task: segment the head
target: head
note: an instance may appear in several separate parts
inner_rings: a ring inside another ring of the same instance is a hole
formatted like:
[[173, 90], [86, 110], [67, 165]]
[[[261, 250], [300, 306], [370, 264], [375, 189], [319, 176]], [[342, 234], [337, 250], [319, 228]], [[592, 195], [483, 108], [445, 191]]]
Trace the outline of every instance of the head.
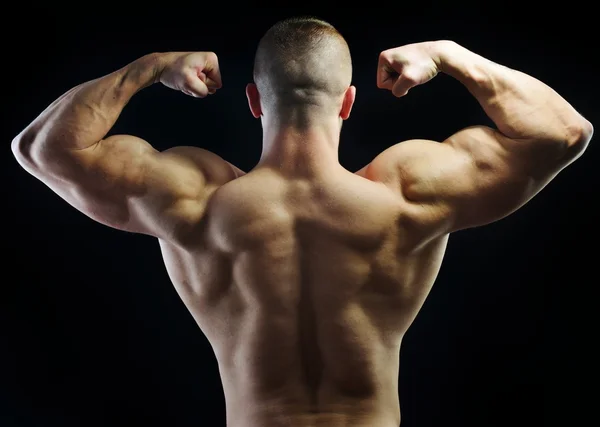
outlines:
[[337, 120], [342, 121], [348, 119], [355, 97], [355, 88], [351, 86], [352, 66], [349, 48], [343, 37], [331, 24], [313, 17], [297, 17], [283, 20], [272, 26], [261, 39], [256, 52], [254, 66], [254, 83], [248, 85], [246, 91], [251, 111], [254, 116], [268, 122], [286, 126], [309, 127], [320, 121], [327, 120]]

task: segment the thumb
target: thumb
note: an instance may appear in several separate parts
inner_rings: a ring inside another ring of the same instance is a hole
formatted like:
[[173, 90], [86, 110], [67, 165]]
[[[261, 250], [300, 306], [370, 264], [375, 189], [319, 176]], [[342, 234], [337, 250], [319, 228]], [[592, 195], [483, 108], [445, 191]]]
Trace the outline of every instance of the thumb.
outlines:
[[209, 94], [213, 94], [215, 93], [217, 89], [221, 87], [221, 85], [207, 76], [204, 72], [199, 72], [198, 76], [202, 82], [206, 85]]
[[202, 98], [206, 97], [209, 93], [209, 90], [207, 86], [201, 78], [201, 77], [194, 74], [189, 74], [186, 79], [186, 83], [183, 92], [191, 96]]
[[392, 94], [397, 97], [401, 97], [406, 95], [411, 87], [412, 87], [407, 80], [402, 78], [403, 77], [399, 77], [394, 84], [392, 88]]

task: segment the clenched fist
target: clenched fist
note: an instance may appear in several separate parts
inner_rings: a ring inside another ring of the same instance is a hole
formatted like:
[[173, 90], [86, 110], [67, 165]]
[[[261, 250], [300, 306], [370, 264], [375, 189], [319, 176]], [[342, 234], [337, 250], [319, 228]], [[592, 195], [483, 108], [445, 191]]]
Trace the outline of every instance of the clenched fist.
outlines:
[[188, 95], [195, 97], [203, 98], [210, 94], [214, 94], [216, 90], [222, 87], [222, 82], [219, 68], [217, 55], [212, 52], [187, 52], [183, 53], [175, 52], [164, 55], [164, 62], [158, 80], [163, 84], [171, 89], [178, 90]]
[[396, 97], [402, 97], [413, 87], [426, 83], [437, 75], [439, 70], [435, 57], [432, 51], [433, 42], [422, 42], [403, 46], [383, 51], [379, 57], [377, 76], [377, 85], [379, 88], [391, 90]]

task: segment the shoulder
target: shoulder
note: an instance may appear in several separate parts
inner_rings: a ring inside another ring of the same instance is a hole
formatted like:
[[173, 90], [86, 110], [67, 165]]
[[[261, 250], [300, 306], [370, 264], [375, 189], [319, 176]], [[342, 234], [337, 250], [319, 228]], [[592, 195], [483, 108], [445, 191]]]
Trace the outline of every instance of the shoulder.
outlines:
[[428, 163], [432, 158], [443, 154], [446, 147], [436, 141], [420, 139], [402, 141], [388, 148], [375, 157], [372, 162], [356, 173], [370, 180], [390, 184], [397, 185], [404, 176], [412, 169]]
[[[420, 247], [436, 238], [446, 234], [444, 226], [448, 216], [446, 205], [438, 203], [435, 198], [429, 196], [430, 191], [437, 191], [439, 177], [443, 175], [444, 165], [452, 155], [444, 144], [432, 140], [414, 139], [398, 143], [381, 152], [375, 159], [361, 170], [361, 176], [371, 181], [382, 184], [396, 196], [399, 216], [403, 219], [397, 223], [402, 226], [405, 238], [409, 247]], [[425, 192], [428, 197], [422, 197]]]
[[221, 185], [246, 174], [245, 172], [229, 162], [225, 160], [220, 156], [208, 150], [202, 148], [191, 146], [178, 146], [166, 150], [161, 153], [163, 155], [176, 157], [183, 167], [188, 167], [201, 170], [207, 182], [218, 185]]

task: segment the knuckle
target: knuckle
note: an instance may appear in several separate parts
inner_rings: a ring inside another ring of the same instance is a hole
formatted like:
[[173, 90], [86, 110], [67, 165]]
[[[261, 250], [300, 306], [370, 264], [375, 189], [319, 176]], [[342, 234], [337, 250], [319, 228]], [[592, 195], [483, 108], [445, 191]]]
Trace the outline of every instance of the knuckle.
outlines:
[[380, 63], [385, 63], [389, 62], [390, 55], [389, 52], [391, 51], [387, 50], [383, 50], [385, 51], [380, 52], [378, 59]]
[[210, 61], [216, 62], [218, 61], [218, 57], [216, 53], [212, 51], [209, 51], [205, 52], [207, 59], [212, 60]]

